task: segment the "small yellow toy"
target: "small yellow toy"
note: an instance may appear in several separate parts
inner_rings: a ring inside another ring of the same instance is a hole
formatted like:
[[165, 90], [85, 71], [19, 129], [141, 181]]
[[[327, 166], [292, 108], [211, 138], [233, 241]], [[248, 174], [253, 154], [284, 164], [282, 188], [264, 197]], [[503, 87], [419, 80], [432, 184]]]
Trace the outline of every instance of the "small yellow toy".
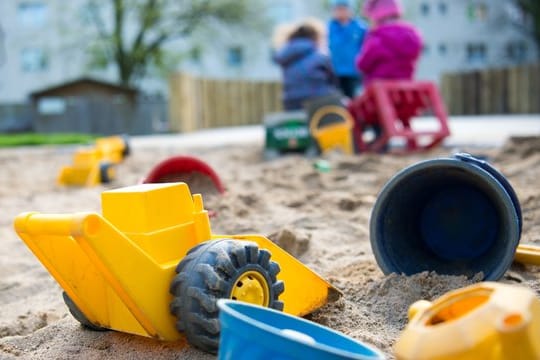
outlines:
[[518, 263], [540, 266], [540, 247], [532, 245], [526, 244], [522, 244], [517, 247], [515, 257], [515, 261], [520, 262]]
[[18, 216], [15, 221], [16, 232], [48, 270], [65, 291], [66, 304], [75, 318], [85, 326], [96, 329], [105, 328], [169, 341], [181, 339], [183, 332], [191, 344], [207, 351], [215, 352], [218, 346], [219, 328], [217, 299], [230, 298], [280, 310], [299, 316], [307, 314], [340, 296], [340, 292], [282, 249], [263, 236], [253, 235], [218, 236], [211, 233], [209, 218], [199, 194], [192, 196], [186, 183], [145, 184], [102, 192], [102, 215], [95, 213], [53, 214], [25, 213]]
[[[310, 131], [312, 135], [317, 142], [322, 153], [334, 149], [339, 149], [349, 155], [354, 153], [354, 148], [352, 135], [352, 131], [354, 122], [350, 113], [343, 107], [335, 105], [325, 105], [315, 112], [310, 121]], [[342, 122], [338, 123], [334, 123], [326, 125], [322, 125], [323, 119], [329, 115], [336, 115], [340, 117]]]
[[447, 293], [432, 303], [422, 300], [412, 305], [409, 310], [410, 322], [395, 345], [395, 357], [400, 360], [471, 360], [475, 359], [495, 360], [540, 359], [540, 301], [532, 290], [516, 286], [489, 282], [485, 282]]
[[80, 149], [75, 152], [72, 165], [63, 167], [60, 172], [58, 178], [58, 183], [63, 185], [94, 186], [101, 183], [108, 183], [116, 177], [114, 165], [123, 161], [124, 158], [129, 155], [130, 150], [127, 138], [123, 136], [115, 136], [97, 139], [94, 147], [87, 149]]

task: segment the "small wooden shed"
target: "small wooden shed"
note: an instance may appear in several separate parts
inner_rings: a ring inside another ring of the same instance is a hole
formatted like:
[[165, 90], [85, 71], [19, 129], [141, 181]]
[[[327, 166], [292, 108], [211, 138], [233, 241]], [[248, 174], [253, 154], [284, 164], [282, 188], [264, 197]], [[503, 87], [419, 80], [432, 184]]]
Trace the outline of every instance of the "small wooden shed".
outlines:
[[136, 89], [86, 77], [53, 86], [31, 93], [30, 98], [34, 112], [34, 129], [38, 132], [48, 133], [55, 132], [77, 132], [107, 135], [121, 133], [127, 133], [140, 132], [134, 131], [135, 123], [138, 93]]

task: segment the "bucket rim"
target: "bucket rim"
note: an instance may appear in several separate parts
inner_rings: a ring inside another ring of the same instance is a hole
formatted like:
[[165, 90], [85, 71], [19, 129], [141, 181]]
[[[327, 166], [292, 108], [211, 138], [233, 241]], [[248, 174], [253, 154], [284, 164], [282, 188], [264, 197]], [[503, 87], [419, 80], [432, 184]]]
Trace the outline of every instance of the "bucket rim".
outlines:
[[513, 187], [506, 177], [497, 169], [488, 162], [484, 160], [477, 158], [472, 155], [468, 153], [457, 153], [452, 156], [459, 160], [464, 162], [471, 163], [483, 169], [492, 175], [496, 180], [500, 182], [510, 197], [515, 208], [518, 216], [519, 226], [519, 231], [520, 239], [522, 234], [523, 220], [521, 205], [519, 201], [518, 197]]

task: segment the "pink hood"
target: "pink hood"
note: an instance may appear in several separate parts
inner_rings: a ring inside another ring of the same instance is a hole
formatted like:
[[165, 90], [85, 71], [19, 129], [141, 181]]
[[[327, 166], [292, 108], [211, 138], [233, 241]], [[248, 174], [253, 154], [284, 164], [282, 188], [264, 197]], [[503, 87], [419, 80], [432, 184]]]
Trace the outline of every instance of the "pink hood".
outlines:
[[422, 50], [422, 38], [416, 29], [411, 25], [401, 21], [378, 26], [369, 32], [362, 49], [356, 60], [357, 68], [363, 73], [366, 83], [374, 79], [412, 79], [415, 70], [416, 64]]
[[377, 23], [383, 19], [387, 17], [392, 17], [394, 16], [401, 17], [403, 13], [400, 0], [367, 0], [364, 4], [363, 11], [365, 16]]

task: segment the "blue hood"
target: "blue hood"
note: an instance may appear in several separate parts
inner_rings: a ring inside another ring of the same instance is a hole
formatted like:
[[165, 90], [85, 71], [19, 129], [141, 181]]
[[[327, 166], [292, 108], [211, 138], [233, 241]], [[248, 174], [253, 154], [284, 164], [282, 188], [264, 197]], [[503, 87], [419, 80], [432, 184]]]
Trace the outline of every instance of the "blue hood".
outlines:
[[315, 43], [311, 40], [307, 39], [293, 39], [286, 44], [283, 48], [274, 55], [274, 61], [282, 66], [287, 66], [317, 51]]
[[292, 101], [300, 103], [305, 100], [328, 95], [337, 91], [335, 85], [335, 79], [329, 57], [323, 54], [318, 50], [315, 42], [308, 39], [293, 39], [286, 44], [283, 48], [274, 55], [274, 61], [281, 66], [283, 74], [283, 80], [284, 102]]

